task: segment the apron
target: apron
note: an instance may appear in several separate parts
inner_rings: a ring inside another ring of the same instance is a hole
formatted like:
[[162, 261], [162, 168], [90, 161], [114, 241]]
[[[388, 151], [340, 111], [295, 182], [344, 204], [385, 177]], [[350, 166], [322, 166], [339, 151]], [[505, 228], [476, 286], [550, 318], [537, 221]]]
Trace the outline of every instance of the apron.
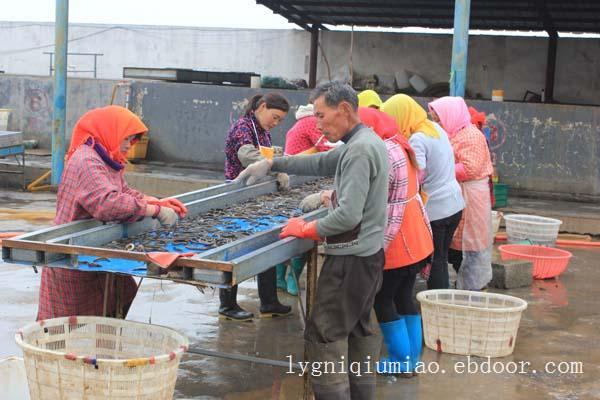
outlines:
[[489, 193], [488, 178], [470, 181], [461, 183], [465, 205], [462, 218], [454, 237], [451, 247], [458, 250], [462, 249], [463, 259], [457, 278], [457, 289], [472, 290], [478, 290], [484, 287], [492, 278], [492, 270], [491, 265], [493, 238], [491, 215], [491, 203]]

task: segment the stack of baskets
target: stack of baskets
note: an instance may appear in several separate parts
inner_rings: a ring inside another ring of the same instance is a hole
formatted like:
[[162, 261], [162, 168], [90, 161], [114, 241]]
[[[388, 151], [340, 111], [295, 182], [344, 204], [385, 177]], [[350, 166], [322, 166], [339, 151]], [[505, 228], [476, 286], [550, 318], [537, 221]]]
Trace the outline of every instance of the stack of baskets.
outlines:
[[523, 300], [515, 297], [499, 294], [448, 289], [422, 291], [417, 294], [417, 299], [421, 304], [423, 324], [423, 334], [426, 346], [435, 351], [463, 355], [472, 355], [484, 357], [501, 357], [511, 354], [514, 349], [522, 312], [526, 309], [527, 303]]
[[500, 253], [503, 260], [522, 259], [532, 261], [533, 265], [533, 278], [538, 279], [544, 279], [556, 277], [565, 271], [572, 256], [570, 252], [553, 248], [555, 246], [562, 221], [555, 219], [532, 215], [514, 214], [504, 216], [507, 233], [508, 245], [499, 246]]
[[34, 322], [24, 327], [16, 336], [16, 341], [23, 351], [31, 399], [50, 400], [82, 399], [159, 400], [172, 399], [180, 360], [188, 345], [187, 339], [176, 331], [159, 326], [101, 317], [65, 317]]

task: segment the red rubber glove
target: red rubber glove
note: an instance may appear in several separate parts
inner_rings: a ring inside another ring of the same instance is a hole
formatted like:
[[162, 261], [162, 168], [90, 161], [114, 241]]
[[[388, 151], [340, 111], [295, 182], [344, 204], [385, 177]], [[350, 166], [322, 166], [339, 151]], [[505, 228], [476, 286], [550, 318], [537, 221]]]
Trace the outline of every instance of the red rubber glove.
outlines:
[[465, 167], [463, 163], [456, 163], [455, 166], [455, 172], [456, 180], [460, 182], [466, 181], [467, 179], [467, 173]]
[[158, 200], [149, 200], [147, 204], [159, 205], [163, 207], [167, 207], [173, 209], [177, 213], [180, 218], [184, 218], [188, 211], [184, 204], [178, 200], [173, 198], [166, 198]]
[[321, 239], [318, 234], [317, 229], [317, 221], [306, 222], [303, 218], [290, 218], [287, 223], [282, 230], [280, 236], [281, 239], [292, 236], [300, 238], [309, 239], [316, 241], [320, 241]]

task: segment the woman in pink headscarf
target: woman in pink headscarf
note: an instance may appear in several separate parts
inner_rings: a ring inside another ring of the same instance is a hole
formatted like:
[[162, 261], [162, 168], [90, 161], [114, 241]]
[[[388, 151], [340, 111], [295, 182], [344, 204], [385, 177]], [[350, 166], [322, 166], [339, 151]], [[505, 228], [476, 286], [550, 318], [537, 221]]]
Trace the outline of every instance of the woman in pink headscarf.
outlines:
[[447, 96], [434, 101], [429, 104], [429, 109], [433, 120], [439, 123], [448, 134], [451, 143], [454, 151], [456, 178], [461, 185], [465, 204], [462, 219], [455, 233], [448, 258], [458, 272], [457, 283], [457, 289], [479, 290], [485, 287], [492, 277], [491, 264], [492, 237], [491, 216], [491, 202], [488, 181], [493, 169], [485, 137], [481, 131], [471, 123], [471, 117], [466, 104], [461, 97], [451, 97]]

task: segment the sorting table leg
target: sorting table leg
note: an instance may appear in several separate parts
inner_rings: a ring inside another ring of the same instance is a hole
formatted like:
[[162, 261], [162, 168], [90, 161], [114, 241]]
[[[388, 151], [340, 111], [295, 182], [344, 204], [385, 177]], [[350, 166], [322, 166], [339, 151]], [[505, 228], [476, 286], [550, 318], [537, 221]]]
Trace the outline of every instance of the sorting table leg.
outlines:
[[[315, 245], [311, 251], [308, 263], [307, 264], [307, 274], [306, 297], [306, 320], [308, 321], [316, 297], [318, 260], [318, 246], [316, 242]], [[304, 379], [304, 400], [309, 400], [313, 398], [309, 379], [309, 374], [305, 372]], [[305, 343], [304, 354], [304, 360], [308, 362], [308, 355]]]

